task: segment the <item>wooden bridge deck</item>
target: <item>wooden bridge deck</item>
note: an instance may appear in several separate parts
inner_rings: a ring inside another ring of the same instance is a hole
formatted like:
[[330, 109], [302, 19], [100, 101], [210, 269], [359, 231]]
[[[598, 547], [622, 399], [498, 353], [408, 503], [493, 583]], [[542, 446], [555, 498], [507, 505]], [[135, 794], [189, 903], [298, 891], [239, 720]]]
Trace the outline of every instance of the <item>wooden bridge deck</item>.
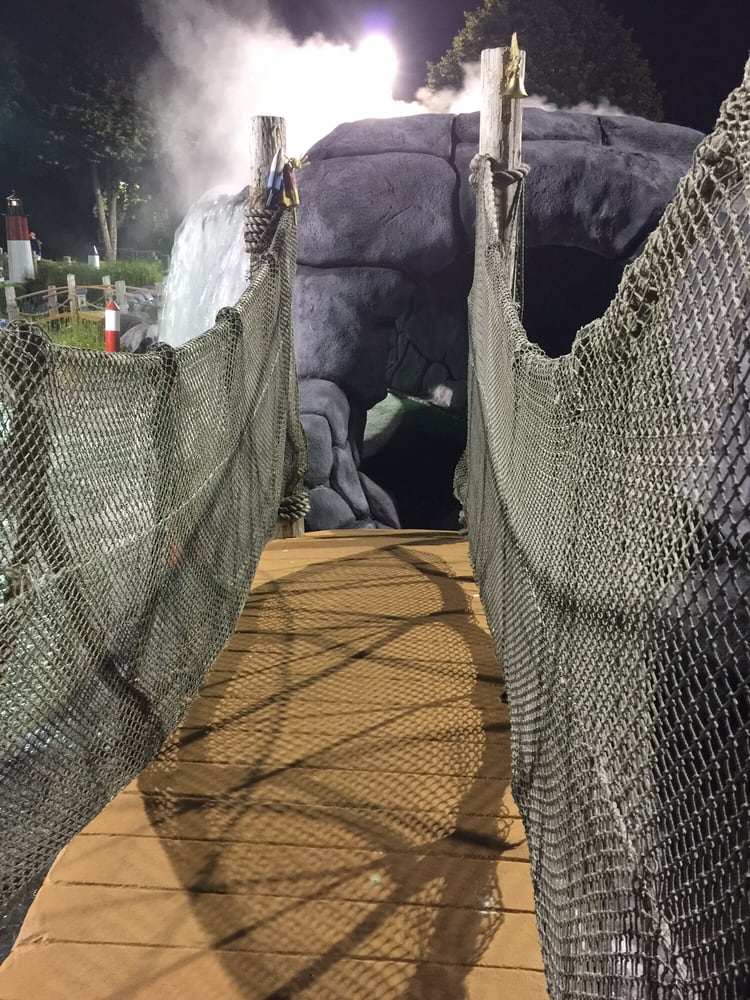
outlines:
[[27, 918], [14, 951], [0, 969], [0, 1000], [98, 1000], [238, 998], [346, 1000], [491, 1000], [541, 1000], [547, 996], [537, 938], [524, 832], [509, 790], [509, 732], [497, 666], [469, 565], [466, 542], [451, 533], [321, 533], [269, 545], [236, 633], [208, 676], [180, 729], [159, 757], [61, 853]]

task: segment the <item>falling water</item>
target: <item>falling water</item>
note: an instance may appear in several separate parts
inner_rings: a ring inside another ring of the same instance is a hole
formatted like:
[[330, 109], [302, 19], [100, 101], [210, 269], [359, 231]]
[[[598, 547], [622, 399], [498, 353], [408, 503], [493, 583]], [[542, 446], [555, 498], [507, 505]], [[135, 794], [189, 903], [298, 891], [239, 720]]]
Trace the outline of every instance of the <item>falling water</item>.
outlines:
[[176, 234], [165, 294], [165, 303], [159, 330], [159, 340], [177, 347], [208, 329], [214, 324], [216, 314], [222, 307], [235, 304], [244, 289], [249, 262], [244, 245], [244, 211], [247, 192], [231, 195], [210, 192], [191, 207]]

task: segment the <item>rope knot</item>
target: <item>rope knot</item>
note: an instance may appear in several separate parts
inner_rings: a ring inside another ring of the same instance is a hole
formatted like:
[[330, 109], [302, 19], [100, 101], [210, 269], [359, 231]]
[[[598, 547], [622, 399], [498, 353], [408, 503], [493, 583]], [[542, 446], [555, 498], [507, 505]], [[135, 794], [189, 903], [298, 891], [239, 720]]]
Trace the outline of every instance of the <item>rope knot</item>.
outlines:
[[478, 182], [480, 163], [487, 158], [490, 164], [492, 174], [493, 188], [498, 189], [522, 182], [530, 172], [530, 166], [522, 162], [518, 167], [506, 169], [501, 168], [497, 160], [486, 154], [476, 154], [470, 162], [469, 182], [476, 189]]
[[311, 506], [309, 492], [304, 488], [300, 488], [292, 494], [283, 498], [280, 503], [278, 511], [278, 519], [291, 522], [299, 520], [303, 518], [310, 512]]

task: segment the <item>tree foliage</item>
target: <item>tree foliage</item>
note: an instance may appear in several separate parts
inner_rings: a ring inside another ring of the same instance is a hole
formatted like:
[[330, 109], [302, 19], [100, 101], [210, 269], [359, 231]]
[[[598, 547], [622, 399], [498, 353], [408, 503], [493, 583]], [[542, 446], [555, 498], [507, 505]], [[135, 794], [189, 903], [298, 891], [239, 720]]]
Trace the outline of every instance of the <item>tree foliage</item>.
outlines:
[[8, 38], [0, 36], [0, 141], [5, 139], [5, 131], [19, 110], [19, 101], [24, 91], [23, 81], [19, 69], [19, 59], [17, 51], [14, 45]]
[[59, 0], [54, 6], [41, 0], [26, 0], [25, 15], [17, 20], [17, 71], [24, 81], [23, 91], [13, 111], [14, 126], [11, 130], [19, 159], [42, 161], [52, 170], [74, 172], [81, 182], [89, 184], [102, 247], [108, 260], [117, 259], [117, 229], [125, 211], [141, 199], [141, 173], [151, 158], [154, 129], [148, 108], [140, 96], [140, 75], [148, 54], [146, 34], [140, 31], [140, 19], [136, 9], [120, 12], [127, 15], [114, 26], [110, 10], [102, 5], [92, 5], [81, 0]]
[[428, 86], [433, 90], [445, 87], [460, 88], [463, 82], [463, 64], [478, 61], [482, 50], [509, 45], [512, 32], [517, 31], [520, 45], [527, 51], [526, 89], [560, 106], [572, 106], [582, 102], [597, 102], [604, 98], [629, 113], [660, 121], [662, 114], [661, 100], [647, 63], [622, 20], [606, 11], [598, 0], [484, 0], [482, 6], [465, 14], [465, 26], [454, 39], [451, 47], [437, 63], [428, 63]]

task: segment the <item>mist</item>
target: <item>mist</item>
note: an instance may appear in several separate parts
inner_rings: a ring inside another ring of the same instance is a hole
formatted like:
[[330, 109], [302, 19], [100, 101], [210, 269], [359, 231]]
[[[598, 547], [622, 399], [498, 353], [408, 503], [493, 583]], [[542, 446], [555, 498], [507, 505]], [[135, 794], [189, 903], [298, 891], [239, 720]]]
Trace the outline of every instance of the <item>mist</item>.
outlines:
[[[245, 6], [243, 21], [207, 0], [152, 0], [144, 5], [144, 18], [159, 40], [162, 55], [143, 84], [148, 102], [153, 109], [162, 150], [172, 176], [167, 186], [174, 209], [183, 212], [208, 189], [235, 192], [247, 183], [248, 120], [255, 115], [281, 115], [287, 119], [288, 153], [299, 156], [340, 123], [372, 117], [390, 117], [426, 113], [460, 113], [480, 109], [480, 76], [478, 63], [465, 67], [464, 89], [433, 93], [423, 87], [412, 102], [393, 100], [392, 91], [398, 68], [398, 39], [394, 39], [395, 52], [378, 36], [357, 47], [328, 40], [319, 34], [300, 42], [273, 18], [262, 0]], [[556, 109], [540, 97], [527, 98], [524, 106]], [[580, 106], [578, 110], [618, 113], [606, 103], [600, 107]]]

